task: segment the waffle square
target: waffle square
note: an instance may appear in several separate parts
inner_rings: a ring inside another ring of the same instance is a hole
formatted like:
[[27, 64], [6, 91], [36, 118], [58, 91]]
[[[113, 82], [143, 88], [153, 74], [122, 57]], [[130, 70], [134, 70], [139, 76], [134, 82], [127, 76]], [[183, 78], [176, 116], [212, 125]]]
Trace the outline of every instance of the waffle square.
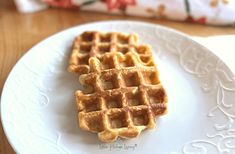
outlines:
[[76, 103], [78, 111], [78, 118], [80, 127], [85, 130], [92, 132], [97, 133], [100, 140], [104, 142], [110, 142], [115, 141], [118, 137], [127, 138], [133, 138], [139, 135], [141, 131], [147, 128], [154, 128], [156, 124], [155, 122], [155, 118], [166, 113], [167, 109], [167, 95], [162, 85], [159, 80], [158, 72], [151, 56], [148, 63], [143, 62], [137, 52], [129, 52], [125, 54], [118, 52], [109, 52], [96, 57], [89, 58], [89, 66], [90, 70], [89, 73], [80, 75], [79, 80], [81, 84], [85, 87], [84, 91], [76, 90]]
[[[137, 45], [138, 39], [138, 37], [134, 34], [126, 34], [117, 32], [113, 32], [103, 33], [95, 31], [86, 31], [77, 37], [74, 42], [72, 52], [70, 57], [68, 70], [69, 72], [81, 74], [88, 73], [90, 70], [88, 60], [89, 62], [89, 58], [94, 56], [99, 57], [105, 53], [110, 52], [114, 53], [116, 52], [120, 52], [124, 54], [128, 52], [137, 52], [143, 62], [148, 63], [148, 61], [151, 57], [150, 47], [147, 45]], [[103, 66], [105, 70], [105, 65], [103, 65]]]

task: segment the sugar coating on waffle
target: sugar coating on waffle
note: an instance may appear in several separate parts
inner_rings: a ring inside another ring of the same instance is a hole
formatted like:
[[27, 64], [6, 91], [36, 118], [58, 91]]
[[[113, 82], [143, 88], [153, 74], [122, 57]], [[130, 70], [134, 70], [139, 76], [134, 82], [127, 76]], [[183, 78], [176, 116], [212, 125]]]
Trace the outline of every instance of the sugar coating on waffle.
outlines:
[[150, 49], [148, 45], [137, 45], [138, 41], [138, 39], [137, 35], [133, 34], [128, 34], [117, 32], [113, 32], [103, 33], [95, 31], [87, 31], [78, 36], [75, 40], [73, 45], [72, 52], [70, 57], [68, 71], [71, 72], [81, 74], [88, 73], [90, 70], [89, 63], [88, 65], [89, 58], [94, 56], [99, 57], [105, 53], [110, 52], [120, 52], [124, 54], [128, 52], [137, 52], [143, 62], [147, 62], [150, 59], [151, 55]]
[[118, 53], [106, 53], [99, 57], [91, 57], [89, 60], [89, 66], [91, 69], [90, 73], [81, 75], [79, 79], [80, 83], [86, 87], [84, 91], [76, 90], [76, 102], [78, 110], [78, 118], [80, 127], [85, 130], [97, 133], [100, 140], [104, 142], [110, 142], [115, 141], [118, 137], [127, 138], [133, 138], [138, 136], [143, 129], [155, 127], [155, 118], [166, 113], [167, 109], [167, 95], [162, 85], [159, 80], [158, 72], [154, 63], [149, 63], [147, 64], [141, 61], [139, 55], [130, 52], [126, 54]]

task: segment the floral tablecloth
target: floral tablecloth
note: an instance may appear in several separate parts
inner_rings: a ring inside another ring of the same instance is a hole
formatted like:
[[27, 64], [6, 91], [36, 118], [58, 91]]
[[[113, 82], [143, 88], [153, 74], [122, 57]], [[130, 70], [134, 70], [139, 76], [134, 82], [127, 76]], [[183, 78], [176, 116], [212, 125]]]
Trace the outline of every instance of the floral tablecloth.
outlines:
[[172, 20], [176, 20], [194, 22], [205, 24], [220, 25], [235, 25], [235, 0], [15, 0], [17, 7], [20, 12], [32, 12], [41, 10], [50, 7], [73, 8], [79, 7], [82, 10], [98, 11], [103, 12], [128, 15], [142, 16], [152, 18], [164, 18]]

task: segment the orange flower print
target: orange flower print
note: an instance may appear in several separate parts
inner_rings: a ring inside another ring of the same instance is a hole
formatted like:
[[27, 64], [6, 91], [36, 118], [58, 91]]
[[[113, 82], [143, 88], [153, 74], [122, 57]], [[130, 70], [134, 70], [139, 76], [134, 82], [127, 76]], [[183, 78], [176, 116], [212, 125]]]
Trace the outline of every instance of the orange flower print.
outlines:
[[212, 7], [216, 7], [219, 3], [219, 1], [220, 1], [224, 4], [228, 4], [229, 2], [229, 0], [215, 0], [211, 0], [210, 3], [211, 8]]
[[132, 5], [136, 5], [136, 1], [134, 0], [101, 0], [106, 3], [109, 10], [115, 9], [119, 9], [123, 10], [127, 7], [125, 6]]
[[153, 17], [160, 18], [165, 18], [165, 13], [164, 15], [166, 8], [164, 4], [160, 4], [156, 9], [148, 8], [146, 11], [152, 15]]
[[186, 19], [185, 21], [192, 22], [200, 23], [201, 24], [205, 24], [206, 22], [206, 17], [201, 17], [197, 19], [195, 19], [191, 16], [189, 15]]
[[72, 4], [72, 0], [43, 0], [43, 1], [52, 6], [57, 7], [69, 8], [73, 8], [76, 7]]

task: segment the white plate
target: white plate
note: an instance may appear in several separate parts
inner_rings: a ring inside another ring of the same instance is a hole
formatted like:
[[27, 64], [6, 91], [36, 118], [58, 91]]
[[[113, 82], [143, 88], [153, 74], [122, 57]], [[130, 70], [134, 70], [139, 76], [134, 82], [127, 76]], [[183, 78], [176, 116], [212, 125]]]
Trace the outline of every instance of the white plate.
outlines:
[[[234, 76], [228, 67], [218, 58], [205, 48], [194, 42], [186, 36], [170, 29], [155, 25], [137, 22], [112, 21], [88, 24], [72, 28], [57, 34], [43, 41], [34, 47], [19, 61], [10, 74], [5, 84], [2, 95], [1, 113], [4, 130], [11, 144], [17, 153], [31, 154], [38, 153], [57, 153], [121, 153], [125, 152], [130, 153], [157, 153], [162, 154], [169, 153], [173, 154], [184, 153], [235, 153], [235, 132], [234, 125], [235, 113], [234, 109], [235, 83]], [[151, 44], [153, 48], [154, 57], [161, 75], [160, 77], [167, 91], [169, 98], [169, 113], [157, 120], [158, 128], [151, 130], [146, 130], [137, 138], [129, 140], [119, 140], [113, 143], [105, 144], [98, 141], [96, 134], [80, 130], [77, 125], [74, 95], [74, 91], [79, 88], [77, 76], [67, 73], [66, 68], [72, 42], [75, 36], [86, 30], [133, 32], [139, 34], [140, 42]]]

